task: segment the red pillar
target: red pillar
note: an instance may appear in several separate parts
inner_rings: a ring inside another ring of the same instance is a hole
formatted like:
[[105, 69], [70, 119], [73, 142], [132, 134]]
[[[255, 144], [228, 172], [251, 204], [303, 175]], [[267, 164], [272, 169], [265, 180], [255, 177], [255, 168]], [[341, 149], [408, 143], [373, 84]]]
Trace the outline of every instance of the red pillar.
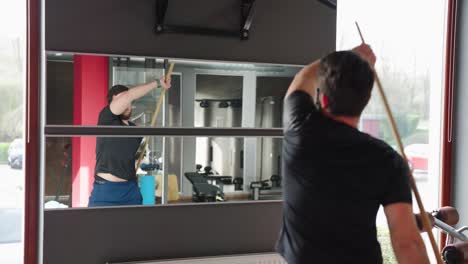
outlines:
[[[97, 125], [98, 117], [99, 113], [106, 104], [106, 100], [109, 79], [108, 72], [109, 70], [108, 57], [83, 55], [74, 55], [74, 62], [74, 125]], [[86, 207], [88, 204], [89, 196], [91, 192], [94, 177], [95, 157], [95, 149], [96, 137], [74, 137], [72, 141], [72, 207]]]

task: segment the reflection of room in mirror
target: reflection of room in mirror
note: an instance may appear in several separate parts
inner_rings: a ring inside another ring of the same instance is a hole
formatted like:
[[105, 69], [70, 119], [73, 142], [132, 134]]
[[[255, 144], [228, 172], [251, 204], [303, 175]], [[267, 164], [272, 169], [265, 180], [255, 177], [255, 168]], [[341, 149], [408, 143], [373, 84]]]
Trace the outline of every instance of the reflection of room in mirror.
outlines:
[[54, 201], [63, 205], [64, 206], [71, 206], [71, 195], [72, 186], [71, 177], [72, 173], [71, 168], [71, 138], [50, 138], [45, 142], [47, 156], [45, 157], [46, 165], [45, 200], [45, 202]]
[[[147, 172], [156, 175], [155, 203], [170, 203], [274, 199], [281, 199], [281, 157], [282, 139], [265, 137], [246, 138], [242, 135], [233, 137], [215, 136], [180, 137], [168, 135], [164, 137], [149, 137], [143, 165], [158, 165], [158, 170]], [[240, 128], [282, 128], [283, 99], [288, 86], [299, 67], [267, 64], [220, 62], [174, 59], [175, 67], [172, 76], [171, 89], [167, 92], [155, 127], [181, 127]], [[96, 125], [98, 114], [107, 104], [107, 92], [114, 85], [118, 84], [132, 87], [161, 77], [164, 72], [164, 60], [159, 58], [129, 57], [63, 53], [59, 56], [50, 51], [47, 55], [47, 124], [64, 125]], [[63, 203], [74, 207], [83, 207], [87, 205], [94, 178], [95, 154], [95, 139], [82, 137], [62, 139], [70, 141], [75, 145], [70, 158], [70, 172], [66, 175], [60, 193]], [[138, 126], [149, 126], [162, 89], [155, 89], [132, 103], [131, 120]], [[46, 150], [48, 159], [46, 166], [46, 194], [49, 200], [54, 200], [57, 180], [57, 165], [53, 162], [61, 153], [60, 145], [49, 139], [51, 147]], [[194, 182], [202, 176], [202, 184], [208, 184], [215, 195], [207, 198], [197, 196]], [[163, 192], [164, 182], [171, 191]], [[138, 174], [145, 175], [145, 171], [139, 169]], [[175, 189], [178, 195], [171, 194]]]
[[[256, 111], [255, 121], [256, 127], [263, 128], [277, 128], [282, 127], [283, 100], [289, 85], [293, 77], [272, 77], [264, 76], [257, 78]], [[273, 190], [281, 188], [281, 178], [282, 180], [281, 169], [282, 139], [265, 138], [258, 138], [257, 145], [257, 180], [260, 182], [267, 182]]]
[[[196, 76], [195, 113], [195, 126], [206, 127], [238, 127], [242, 126], [242, 100], [243, 76], [231, 76], [217, 75], [199, 74]], [[243, 148], [243, 140], [239, 138], [231, 138], [213, 137], [211, 138], [197, 138], [197, 147], [196, 164], [200, 165], [204, 168], [209, 167], [214, 175], [225, 176], [229, 176], [232, 180], [243, 178], [242, 162]], [[234, 185], [231, 184], [223, 186], [226, 192], [235, 191]]]

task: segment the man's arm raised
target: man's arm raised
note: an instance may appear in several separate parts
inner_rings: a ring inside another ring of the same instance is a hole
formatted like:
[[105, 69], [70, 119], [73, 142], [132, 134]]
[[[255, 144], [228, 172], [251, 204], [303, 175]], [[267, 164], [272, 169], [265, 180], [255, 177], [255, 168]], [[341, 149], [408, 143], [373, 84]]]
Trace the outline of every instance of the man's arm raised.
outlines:
[[289, 87], [286, 94], [286, 97], [295, 91], [300, 91], [298, 90], [304, 91], [309, 94], [314, 99], [316, 91], [315, 91], [319, 84], [318, 75], [318, 71], [320, 63], [320, 60], [317, 60], [304, 67], [302, 70], [297, 73]]
[[[319, 87], [320, 83], [319, 69], [320, 65], [320, 58], [305, 67], [297, 73], [289, 87], [286, 94], [286, 97], [295, 91], [301, 90], [309, 94], [314, 99], [316, 94], [316, 89]], [[351, 50], [360, 56], [369, 63], [371, 67], [374, 67], [376, 60], [376, 58], [372, 50], [369, 45], [365, 44], [361, 44]]]
[[[139, 85], [129, 89], [130, 90], [115, 95], [113, 99], [110, 104], [110, 109], [113, 114], [118, 115], [122, 114], [126, 108], [130, 106], [133, 101], [142, 97], [152, 90], [158, 87], [158, 81], [154, 80], [154, 81]], [[160, 80], [161, 86], [163, 89], [167, 89], [171, 87], [171, 79], [165, 80], [162, 77]]]

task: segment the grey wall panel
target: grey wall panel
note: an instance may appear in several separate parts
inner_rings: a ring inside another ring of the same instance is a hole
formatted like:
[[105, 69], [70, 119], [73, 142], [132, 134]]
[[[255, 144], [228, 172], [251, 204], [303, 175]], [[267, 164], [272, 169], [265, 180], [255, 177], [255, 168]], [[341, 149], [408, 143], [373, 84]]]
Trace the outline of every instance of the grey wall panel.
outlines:
[[239, 203], [179, 205], [148, 207], [137, 207], [84, 209], [47, 210], [44, 214], [44, 263], [51, 264], [60, 263], [75, 264], [73, 263], [102, 264], [107, 261], [118, 262], [140, 260], [193, 257], [230, 254], [261, 253], [273, 251], [275, 243], [279, 233], [282, 215], [281, 202], [250, 202], [248, 203]]
[[453, 162], [452, 201], [459, 211], [460, 215], [460, 224], [468, 226], [468, 164], [466, 160], [468, 156], [468, 137], [466, 136], [468, 129], [468, 120], [467, 116], [468, 110], [468, 76], [466, 73], [468, 69], [468, 4], [466, 1], [458, 1], [457, 27], [456, 44], [455, 73], [454, 95], [453, 144]]
[[[249, 40], [245, 41], [235, 38], [226, 38], [191, 35], [156, 35], [154, 30], [156, 21], [155, 8], [155, 0], [46, 0], [46, 50], [115, 54], [219, 60], [292, 64], [304, 64], [335, 49], [336, 27], [336, 12], [315, 0], [257, 0], [255, 16]], [[239, 12], [240, 0], [170, 0], [166, 21], [173, 24], [237, 29], [240, 23]]]

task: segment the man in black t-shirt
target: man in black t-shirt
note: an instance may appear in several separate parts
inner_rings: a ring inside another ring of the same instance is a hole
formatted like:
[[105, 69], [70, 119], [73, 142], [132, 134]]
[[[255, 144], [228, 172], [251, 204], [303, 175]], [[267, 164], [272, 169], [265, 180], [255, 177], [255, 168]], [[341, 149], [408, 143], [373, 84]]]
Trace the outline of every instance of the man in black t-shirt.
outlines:
[[375, 63], [375, 57], [369, 46], [363, 44], [350, 51], [334, 52], [302, 69], [295, 77], [287, 92], [284, 104], [284, 128], [283, 161], [284, 189], [283, 226], [277, 246], [277, 250], [290, 264], [315, 263], [382, 263], [382, 256], [376, 233], [376, 217], [380, 204], [384, 207], [390, 231], [393, 248], [399, 263], [429, 263], [425, 248], [414, 220], [409, 182], [409, 170], [407, 162], [386, 143], [367, 134], [360, 132], [357, 128], [361, 113], [369, 101], [374, 80], [372, 68]]
[[[142, 197], [137, 182], [135, 166], [135, 155], [141, 143], [141, 138], [126, 138], [98, 137], [96, 141], [96, 155], [95, 180], [93, 186], [93, 190], [89, 199], [88, 207], [103, 206], [132, 205], [137, 205], [142, 204]], [[155, 88], [160, 87], [167, 90], [171, 86], [170, 79], [166, 80], [162, 77], [161, 79], [137, 86], [130, 89], [122, 85], [115, 85], [109, 91], [107, 98], [109, 104], [101, 110], [98, 121], [98, 125], [123, 126], [136, 126], [130, 120], [133, 101], [142, 97]]]

